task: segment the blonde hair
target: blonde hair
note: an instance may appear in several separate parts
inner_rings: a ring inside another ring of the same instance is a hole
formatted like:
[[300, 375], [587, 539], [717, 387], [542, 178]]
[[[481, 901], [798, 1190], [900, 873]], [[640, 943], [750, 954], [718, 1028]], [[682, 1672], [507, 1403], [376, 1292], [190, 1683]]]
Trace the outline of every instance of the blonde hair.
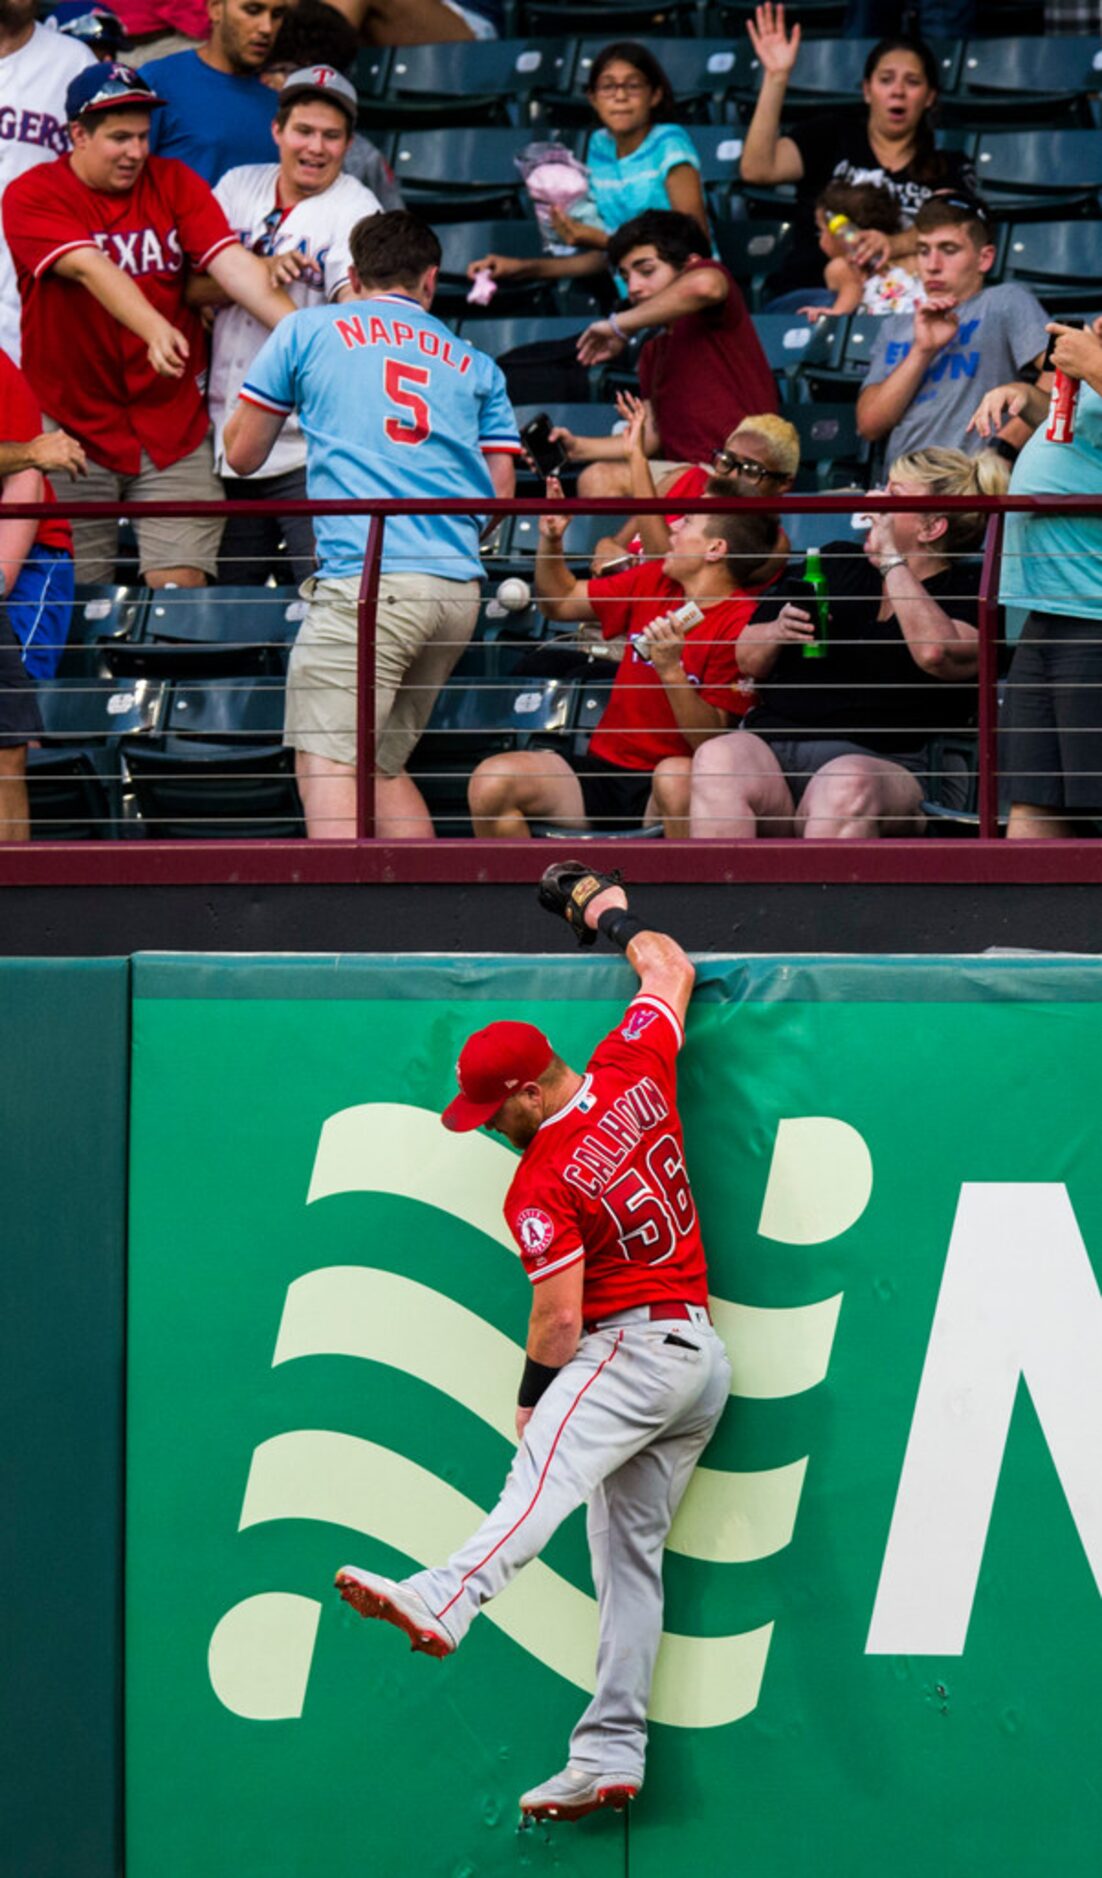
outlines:
[[[891, 464], [888, 475], [891, 480], [919, 483], [932, 497], [1005, 494], [1010, 480], [1010, 466], [1004, 458], [991, 449], [972, 457], [957, 449], [931, 446], [900, 457]], [[945, 515], [946, 531], [940, 540], [946, 552], [963, 552], [977, 546], [982, 539], [986, 518], [981, 512], [953, 511]]]
[[734, 439], [744, 434], [752, 434], [766, 444], [767, 467], [780, 475], [794, 479], [800, 464], [800, 441], [798, 432], [791, 422], [773, 413], [744, 417], [727, 439], [725, 447], [729, 447]]

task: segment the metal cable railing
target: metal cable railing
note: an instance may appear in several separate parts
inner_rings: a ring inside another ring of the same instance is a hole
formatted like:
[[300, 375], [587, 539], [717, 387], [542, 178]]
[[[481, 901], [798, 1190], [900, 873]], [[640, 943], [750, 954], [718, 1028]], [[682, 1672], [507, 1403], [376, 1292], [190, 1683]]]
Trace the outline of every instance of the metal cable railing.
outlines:
[[[62, 878], [67, 855], [83, 876], [96, 867], [88, 848], [129, 852], [128, 877], [140, 872], [139, 849], [169, 878], [173, 853], [219, 850], [224, 868], [255, 846], [294, 874], [293, 849], [369, 852], [377, 847], [372, 788], [377, 736], [371, 683], [345, 685], [349, 729], [357, 744], [354, 815], [341, 807], [342, 840], [302, 843], [303, 811], [282, 729], [285, 662], [307, 604], [292, 587], [115, 590], [98, 601], [108, 613], [73, 635], [59, 678], [42, 691], [46, 729], [29, 767], [38, 850], [53, 849], [52, 877]], [[639, 722], [657, 692], [622, 634], [604, 641], [579, 622], [544, 620], [534, 597], [534, 525], [543, 513], [624, 518], [625, 501], [586, 503], [525, 497], [477, 505], [490, 519], [476, 629], [463, 637], [454, 674], [441, 688], [412, 670], [406, 690], [432, 706], [410, 768], [441, 835], [434, 867], [425, 842], [402, 843], [389, 826], [386, 868], [425, 878], [487, 871], [503, 878], [503, 852], [518, 853], [506, 821], [495, 829], [501, 840], [470, 839], [480, 823], [468, 792], [480, 756], [507, 770], [510, 754], [523, 751], [529, 781], [551, 785], [548, 812], [526, 816], [530, 831], [615, 841], [665, 830], [664, 863], [685, 878], [722, 876], [761, 834], [778, 854], [825, 847], [830, 829], [800, 803], [815, 793], [816, 767], [789, 753], [784, 775], [791, 801], [760, 793], [752, 831], [726, 808], [709, 819], [708, 795], [689, 777], [688, 751], [652, 769]], [[883, 650], [883, 637], [850, 632], [845, 638], [845, 678], [831, 679], [832, 646], [814, 668], [787, 665], [746, 692], [754, 714], [768, 706], [773, 742], [782, 744], [785, 715], [801, 702], [800, 736], [868, 746], [914, 781], [897, 813], [856, 801], [845, 811], [847, 848], [886, 851], [882, 841], [859, 838], [862, 819], [891, 842], [942, 822], [986, 850], [1001, 826], [996, 735], [1000, 700], [1016, 685], [998, 607], [999, 541], [1006, 512], [1102, 516], [1102, 498], [889, 497], [846, 494], [742, 499], [741, 510], [781, 512], [797, 537], [810, 516], [838, 516], [838, 540], [860, 542], [849, 521], [855, 513], [980, 511], [989, 517], [983, 555], [951, 555], [938, 603], [970, 609], [978, 628], [978, 671], [939, 685], [910, 686], [897, 676], [853, 674]], [[388, 512], [454, 516], [475, 505], [427, 500], [407, 503], [234, 503], [234, 513], [358, 514], [368, 518], [367, 548], [356, 606], [359, 670], [374, 672], [381, 569]], [[575, 796], [563, 797], [564, 775], [593, 789], [609, 775], [636, 788], [629, 808], [616, 797], [595, 826], [579, 827]], [[742, 798], [759, 777], [745, 766], [754, 716], [741, 729], [739, 699], [724, 737], [727, 791]], [[224, 504], [69, 505], [75, 519], [224, 512]], [[707, 619], [697, 630], [696, 653], [731, 663], [736, 638], [707, 636]], [[640, 604], [666, 596], [645, 579], [656, 557], [639, 556], [634, 597]], [[842, 753], [831, 777], [860, 797], [861, 761], [847, 771]], [[1021, 598], [1021, 566], [1006, 563], [1003, 595]], [[1096, 833], [1094, 817], [1078, 807], [1065, 819], [1083, 836]], [[3, 848], [0, 878], [20, 877], [15, 844]], [[821, 724], [805, 715], [811, 677], [825, 710]], [[1068, 598], [1089, 590], [1091, 572], [1068, 578]], [[668, 501], [631, 503], [635, 513], [666, 514]], [[700, 498], [693, 513], [723, 512], [731, 503]], [[42, 505], [10, 505], [11, 516], [42, 514]], [[594, 728], [603, 757], [586, 766]], [[820, 548], [828, 592], [834, 555]], [[567, 533], [566, 560], [584, 575]], [[1039, 769], [1026, 765], [1015, 779], [1028, 785]], [[922, 631], [910, 635], [912, 652], [926, 644]]]

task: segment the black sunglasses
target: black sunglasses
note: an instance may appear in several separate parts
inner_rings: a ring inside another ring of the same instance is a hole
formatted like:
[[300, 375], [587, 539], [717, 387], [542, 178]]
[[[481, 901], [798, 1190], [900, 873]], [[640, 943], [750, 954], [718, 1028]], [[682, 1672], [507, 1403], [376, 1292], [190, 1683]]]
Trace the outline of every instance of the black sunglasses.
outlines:
[[768, 478], [779, 479], [782, 473], [771, 470], [754, 460], [738, 457], [724, 448], [720, 448], [713, 453], [712, 464], [724, 475], [738, 474], [745, 477], [748, 481], [755, 482]]

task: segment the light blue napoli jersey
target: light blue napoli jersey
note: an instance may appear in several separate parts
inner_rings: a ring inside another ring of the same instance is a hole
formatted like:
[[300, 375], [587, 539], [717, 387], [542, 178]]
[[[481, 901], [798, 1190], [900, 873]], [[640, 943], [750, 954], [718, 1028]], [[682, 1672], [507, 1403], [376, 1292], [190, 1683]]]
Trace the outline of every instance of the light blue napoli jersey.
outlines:
[[[312, 499], [493, 497], [494, 491], [486, 457], [497, 452], [520, 454], [516, 423], [500, 368], [407, 295], [385, 292], [335, 305], [307, 309], [284, 319], [271, 333], [249, 369], [240, 397], [269, 411], [298, 414], [307, 442], [307, 488]], [[478, 517], [421, 516], [388, 518], [384, 535], [383, 572], [431, 572], [462, 581], [480, 574]], [[318, 516], [314, 522], [321, 574], [332, 577], [357, 575], [363, 566], [368, 526], [366, 516]]]
[[[1102, 618], [1102, 521], [1086, 516], [1009, 514], [1005, 520], [1000, 596], [1002, 605], [1094, 620]], [[1085, 382], [1081, 388], [1072, 442], [1052, 442], [1045, 438], [1045, 419], [1022, 448], [1010, 479], [1011, 495], [1102, 495], [1102, 398]]]

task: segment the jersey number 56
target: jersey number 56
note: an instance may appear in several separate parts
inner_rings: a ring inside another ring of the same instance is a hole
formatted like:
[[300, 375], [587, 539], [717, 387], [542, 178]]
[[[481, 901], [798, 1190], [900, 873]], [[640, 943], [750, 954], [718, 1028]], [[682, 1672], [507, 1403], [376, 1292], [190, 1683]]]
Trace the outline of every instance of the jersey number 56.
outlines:
[[690, 1230], [695, 1220], [695, 1208], [681, 1151], [674, 1137], [667, 1133], [651, 1146], [644, 1159], [649, 1181], [638, 1167], [629, 1170], [619, 1177], [602, 1196], [602, 1202], [614, 1220], [625, 1260], [652, 1265], [663, 1262], [674, 1253], [678, 1239]]

